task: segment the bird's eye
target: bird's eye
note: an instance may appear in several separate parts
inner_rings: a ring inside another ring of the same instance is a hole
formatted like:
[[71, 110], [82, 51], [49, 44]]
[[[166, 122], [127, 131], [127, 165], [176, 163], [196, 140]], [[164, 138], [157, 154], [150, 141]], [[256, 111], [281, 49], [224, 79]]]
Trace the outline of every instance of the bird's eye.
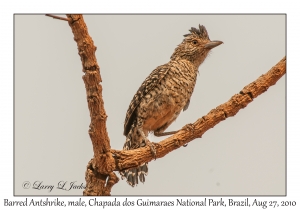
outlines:
[[193, 40], [192, 43], [195, 45], [198, 43], [197, 40]]

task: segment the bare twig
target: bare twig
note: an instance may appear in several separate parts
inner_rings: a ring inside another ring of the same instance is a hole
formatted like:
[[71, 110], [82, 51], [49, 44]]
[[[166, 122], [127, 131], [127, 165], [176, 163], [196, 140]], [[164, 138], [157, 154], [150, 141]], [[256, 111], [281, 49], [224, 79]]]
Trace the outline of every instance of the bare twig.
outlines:
[[48, 16], [53, 18], [56, 19], [67, 21], [69, 21], [69, 19], [67, 18], [61, 17], [54, 15], [49, 14], [45, 14], [45, 16]]

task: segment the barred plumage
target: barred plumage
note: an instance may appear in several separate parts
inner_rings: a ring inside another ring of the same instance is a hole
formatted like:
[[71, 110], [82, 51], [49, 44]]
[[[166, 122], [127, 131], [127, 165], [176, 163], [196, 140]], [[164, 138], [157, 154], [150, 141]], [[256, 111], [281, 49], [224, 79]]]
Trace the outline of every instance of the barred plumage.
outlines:
[[[125, 150], [135, 149], [149, 145], [152, 153], [156, 159], [156, 152], [154, 144], [150, 142], [147, 138], [149, 132], [154, 132], [155, 136], [169, 135], [176, 132], [169, 132], [163, 133], [178, 116], [181, 111], [188, 108], [195, 85], [199, 66], [205, 59], [209, 51], [223, 42], [219, 41], [210, 41], [208, 34], [204, 26], [199, 25], [199, 29], [191, 28], [190, 34], [184, 35], [185, 39], [175, 50], [169, 62], [156, 68], [146, 79], [142, 84], [133, 98], [129, 106], [126, 116], [124, 127], [124, 134], [127, 138], [123, 148]], [[142, 163], [139, 167], [132, 169], [128, 169], [120, 172], [122, 178], [126, 178], [128, 183], [132, 186], [138, 185], [138, 178], [141, 182], [145, 182], [145, 177], [148, 173], [147, 163]]]

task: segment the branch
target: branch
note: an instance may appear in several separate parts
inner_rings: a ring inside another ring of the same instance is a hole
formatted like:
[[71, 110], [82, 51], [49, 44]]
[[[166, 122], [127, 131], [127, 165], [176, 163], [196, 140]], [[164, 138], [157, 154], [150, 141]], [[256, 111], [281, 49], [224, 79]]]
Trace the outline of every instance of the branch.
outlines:
[[[84, 22], [82, 15], [67, 15], [67, 19], [51, 15], [46, 15], [58, 19], [67, 20], [71, 28], [74, 35], [74, 39], [77, 43], [78, 49], [78, 53], [81, 59], [84, 74], [83, 78], [85, 85], [88, 105], [90, 113], [91, 121], [89, 133], [93, 145], [94, 157], [89, 162], [87, 166], [86, 177], [86, 188], [83, 193], [85, 195], [109, 195], [112, 188], [119, 180], [114, 171], [118, 171], [139, 166], [141, 163], [153, 161], [153, 157], [149, 147], [145, 147], [134, 150], [119, 151], [111, 149], [110, 142], [107, 132], [106, 125], [107, 116], [104, 108], [104, 104], [102, 96], [102, 91], [100, 71], [95, 54], [96, 48], [91, 37], [89, 36], [86, 25]], [[282, 60], [269, 70], [266, 74], [261, 76], [255, 81], [244, 87], [239, 93], [234, 95], [229, 101], [213, 109], [205, 116], [193, 123], [185, 126], [176, 134], [160, 142], [156, 146], [157, 158], [161, 158], [172, 151], [197, 138], [200, 138], [208, 130], [227, 118], [235, 115], [240, 109], [244, 108], [258, 96], [264, 92], [271, 86], [275, 84], [286, 72], [286, 59], [285, 56]]]
[[[264, 92], [271, 86], [275, 84], [286, 72], [286, 57], [285, 57], [273, 67], [265, 74], [261, 76], [256, 80], [243, 88], [239, 93], [232, 96], [230, 100], [225, 103], [220, 105], [214, 109], [211, 110], [207, 115], [200, 118], [194, 123], [184, 126], [179, 132], [160, 142], [156, 147], [157, 158], [161, 158], [174, 150], [195, 139], [200, 137], [208, 130], [227, 118], [236, 115], [238, 111], [244, 108], [257, 97]], [[112, 170], [118, 171], [139, 166], [142, 163], [151, 161], [154, 159], [152, 155], [149, 147], [144, 147], [139, 149], [123, 151], [111, 150], [114, 155], [116, 168]]]
[[[67, 15], [69, 21], [68, 22], [74, 35], [74, 39], [77, 43], [78, 49], [78, 53], [81, 59], [83, 71], [84, 73], [83, 78], [85, 85], [88, 105], [90, 113], [91, 122], [90, 125], [89, 134], [93, 145], [94, 157], [88, 164], [86, 174], [86, 188], [83, 194], [86, 195], [110, 195], [110, 191], [113, 185], [119, 181], [118, 177], [114, 174], [113, 170], [115, 167], [115, 161], [110, 151], [110, 141], [107, 133], [106, 124], [107, 115], [104, 108], [104, 104], [102, 96], [102, 85], [99, 83], [102, 82], [100, 74], [100, 68], [97, 62], [95, 55], [96, 48], [92, 39], [88, 33], [87, 27], [83, 19], [83, 15]], [[108, 181], [106, 181], [108, 177]]]
[[54, 18], [55, 19], [57, 19], [66, 21], [70, 21], [68, 20], [70, 19], [61, 17], [55, 15], [47, 14], [44, 15], [47, 16]]

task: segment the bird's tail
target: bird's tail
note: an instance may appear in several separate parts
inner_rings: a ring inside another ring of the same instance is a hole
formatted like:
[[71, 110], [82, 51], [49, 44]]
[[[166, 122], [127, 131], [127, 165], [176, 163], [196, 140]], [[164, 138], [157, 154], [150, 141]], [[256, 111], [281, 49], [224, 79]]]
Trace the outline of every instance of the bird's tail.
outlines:
[[[126, 178], [128, 184], [132, 186], [133, 187], [138, 184], [138, 180], [143, 183], [145, 182], [145, 177], [148, 173], [148, 163], [142, 163], [141, 165], [136, 168], [127, 169], [123, 171], [119, 171], [122, 179]], [[123, 150], [128, 150], [135, 149], [146, 146], [146, 145], [143, 139], [137, 130], [137, 127], [134, 126], [134, 123], [133, 125], [127, 136], [126, 141], [123, 147]]]
[[143, 164], [136, 168], [129, 169], [122, 171], [120, 171], [120, 173], [122, 177], [122, 179], [126, 178], [128, 184], [132, 186], [133, 187], [138, 184], [138, 178], [143, 184], [145, 181], [145, 177], [148, 173], [148, 163], [143, 163]]

